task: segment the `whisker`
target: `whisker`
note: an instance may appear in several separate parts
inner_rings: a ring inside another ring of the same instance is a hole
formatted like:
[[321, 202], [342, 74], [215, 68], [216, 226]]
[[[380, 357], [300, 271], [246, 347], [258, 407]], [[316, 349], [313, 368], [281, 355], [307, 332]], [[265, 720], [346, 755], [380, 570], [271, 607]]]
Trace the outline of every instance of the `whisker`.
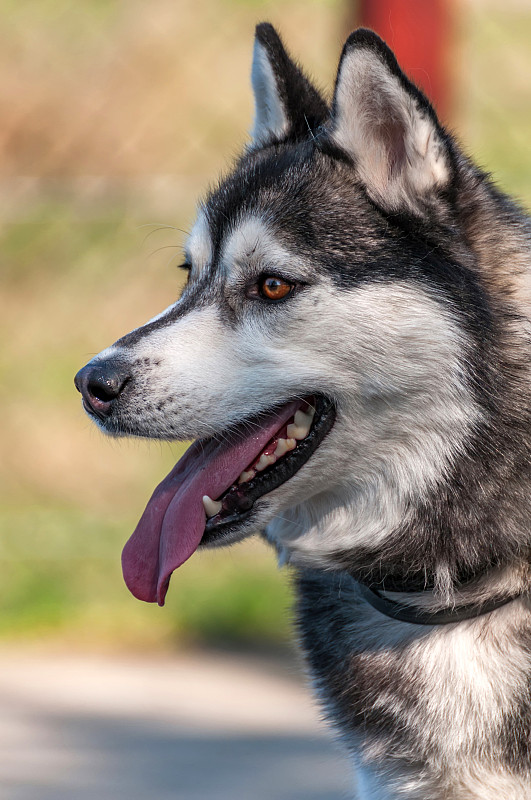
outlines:
[[148, 227], [153, 227], [153, 230], [146, 234], [142, 243], [144, 246], [149, 237], [156, 233], [161, 231], [174, 230], [185, 235], [185, 236], [189, 236], [190, 232], [172, 225], [161, 223], [147, 223], [136, 226], [137, 229]]
[[181, 245], [171, 244], [173, 245], [168, 245], [162, 246], [158, 248], [150, 253], [150, 257], [154, 255], [160, 251], [167, 249], [183, 249]]

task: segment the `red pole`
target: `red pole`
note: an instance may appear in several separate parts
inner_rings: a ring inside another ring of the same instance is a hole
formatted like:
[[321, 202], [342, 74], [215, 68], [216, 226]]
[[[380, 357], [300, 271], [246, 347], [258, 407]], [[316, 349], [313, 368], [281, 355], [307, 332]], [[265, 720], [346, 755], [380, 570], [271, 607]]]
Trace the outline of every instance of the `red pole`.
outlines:
[[441, 118], [446, 119], [451, 115], [451, 59], [454, 47], [453, 0], [359, 0], [356, 18], [357, 24], [370, 28], [377, 32], [393, 50], [402, 68], [415, 83], [421, 88], [434, 104]]

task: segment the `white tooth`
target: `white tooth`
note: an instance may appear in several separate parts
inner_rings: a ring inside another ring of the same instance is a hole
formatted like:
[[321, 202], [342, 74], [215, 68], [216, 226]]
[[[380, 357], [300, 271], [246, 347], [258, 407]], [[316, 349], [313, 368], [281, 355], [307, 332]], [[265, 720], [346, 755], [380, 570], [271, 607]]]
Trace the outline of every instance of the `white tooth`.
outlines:
[[304, 412], [300, 409], [295, 413], [294, 420], [295, 424], [302, 426], [306, 425], [310, 426], [316, 410], [309, 406], [308, 411]]
[[301, 440], [305, 438], [308, 434], [310, 429], [310, 425], [300, 425], [292, 423], [287, 426], [287, 434], [289, 438], [293, 438], [297, 440]]
[[262, 454], [258, 462], [255, 466], [256, 471], [262, 471], [268, 466], [275, 463], [276, 459], [274, 455], [270, 455]]
[[313, 417], [315, 412], [313, 409], [309, 408], [308, 412], [304, 412], [299, 409], [294, 416], [294, 422], [287, 426], [287, 432], [288, 436], [299, 440], [303, 439], [308, 435]]
[[238, 480], [238, 483], [241, 484], [250, 481], [256, 475], [256, 471], [254, 469], [250, 469], [250, 470], [242, 472]]
[[287, 440], [279, 437], [276, 448], [274, 452], [274, 456], [278, 458], [284, 455], [290, 449], [287, 445]]
[[204, 495], [202, 499], [203, 504], [207, 517], [209, 518], [214, 516], [220, 512], [222, 508], [222, 502], [213, 500], [208, 495]]
[[273, 455], [279, 458], [291, 450], [295, 450], [297, 443], [296, 439], [290, 438], [292, 439], [279, 439]]

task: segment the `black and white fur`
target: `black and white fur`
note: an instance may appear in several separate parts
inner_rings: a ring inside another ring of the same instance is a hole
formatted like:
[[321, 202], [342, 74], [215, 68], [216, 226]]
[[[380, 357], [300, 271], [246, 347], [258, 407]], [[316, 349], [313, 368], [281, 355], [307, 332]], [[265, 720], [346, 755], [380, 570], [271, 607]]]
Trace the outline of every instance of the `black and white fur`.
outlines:
[[[353, 760], [359, 800], [523, 800], [531, 797], [531, 612], [527, 594], [530, 576], [530, 331], [531, 297], [529, 221], [464, 155], [422, 94], [401, 72], [392, 53], [375, 34], [359, 29], [344, 44], [331, 109], [285, 51], [274, 29], [265, 23], [257, 28], [252, 75], [256, 113], [251, 143], [232, 171], [202, 203], [186, 248], [190, 278], [179, 302], [96, 357], [97, 365], [111, 358], [127, 364], [129, 380], [104, 428], [110, 433], [171, 439], [206, 438], [294, 396], [319, 392], [334, 400], [337, 422], [313, 456], [290, 480], [257, 502], [255, 516], [232, 540], [261, 529], [295, 571], [301, 640], [319, 697]], [[358, 579], [391, 591], [411, 592], [411, 602], [435, 609], [520, 592], [519, 598], [493, 612], [465, 622], [429, 627], [390, 620], [360, 598]], [[273, 306], [249, 298], [244, 290], [264, 272], [281, 276], [299, 286], [292, 298]]]

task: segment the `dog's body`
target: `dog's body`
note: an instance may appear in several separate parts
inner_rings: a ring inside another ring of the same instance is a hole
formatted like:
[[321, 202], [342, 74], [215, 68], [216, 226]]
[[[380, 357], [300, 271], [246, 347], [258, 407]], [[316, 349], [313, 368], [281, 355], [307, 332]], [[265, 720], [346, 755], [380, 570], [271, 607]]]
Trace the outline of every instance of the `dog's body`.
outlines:
[[[179, 302], [96, 357], [77, 377], [88, 410], [111, 434], [199, 440], [156, 492], [124, 553], [124, 573], [131, 590], [141, 599], [163, 602], [171, 572], [200, 545], [228, 544], [259, 529], [295, 569], [301, 638], [317, 690], [356, 767], [359, 800], [523, 800], [531, 797], [531, 616], [528, 596], [531, 535], [530, 410], [531, 254], [527, 219], [459, 150], [419, 91], [403, 76], [388, 48], [372, 33], [358, 30], [344, 46], [331, 110], [287, 55], [272, 27], [258, 27], [253, 68], [256, 109], [253, 143], [232, 172], [204, 202], [186, 248], [190, 279]], [[377, 608], [383, 599], [398, 600], [396, 620]], [[399, 610], [418, 608], [418, 621], [402, 621]], [[363, 584], [382, 591], [371, 600]]]

